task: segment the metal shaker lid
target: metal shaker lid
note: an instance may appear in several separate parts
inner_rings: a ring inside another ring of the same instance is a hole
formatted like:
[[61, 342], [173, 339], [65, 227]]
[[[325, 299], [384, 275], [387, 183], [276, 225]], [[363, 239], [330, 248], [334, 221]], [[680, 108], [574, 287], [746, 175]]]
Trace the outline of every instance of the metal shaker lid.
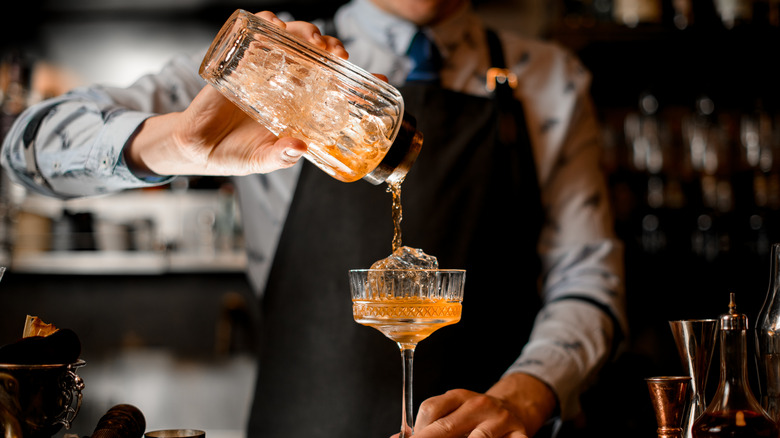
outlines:
[[748, 327], [748, 322], [747, 315], [736, 312], [735, 293], [731, 292], [730, 295], [729, 312], [720, 316], [720, 320], [721, 330], [746, 330]]
[[423, 138], [422, 133], [416, 129], [416, 119], [408, 113], [405, 113], [398, 133], [391, 147], [383, 159], [377, 167], [362, 178], [375, 185], [387, 182], [391, 184], [402, 182], [418, 155], [422, 146]]

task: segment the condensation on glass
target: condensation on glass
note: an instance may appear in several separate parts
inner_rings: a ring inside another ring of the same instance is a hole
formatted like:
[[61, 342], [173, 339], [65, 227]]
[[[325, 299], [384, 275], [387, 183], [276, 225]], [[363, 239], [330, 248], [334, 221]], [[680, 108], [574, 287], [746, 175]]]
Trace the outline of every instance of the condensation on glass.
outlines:
[[291, 136], [305, 141], [309, 147], [304, 157], [335, 178], [345, 182], [352, 182], [362, 178], [374, 184], [401, 182], [419, 153], [423, 136], [416, 130], [414, 118], [404, 114], [404, 102], [398, 90], [364, 70], [313, 45], [261, 18], [239, 9], [229, 18], [213, 41], [200, 67], [201, 76], [235, 104], [278, 136]]

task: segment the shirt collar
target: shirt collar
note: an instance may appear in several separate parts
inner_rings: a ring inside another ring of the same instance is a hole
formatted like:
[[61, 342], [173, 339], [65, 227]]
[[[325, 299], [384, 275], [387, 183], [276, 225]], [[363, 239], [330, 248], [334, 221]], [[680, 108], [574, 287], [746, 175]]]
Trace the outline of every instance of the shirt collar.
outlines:
[[[353, 0], [352, 5], [355, 16], [360, 17], [359, 23], [366, 35], [390, 48], [394, 53], [400, 56], [404, 55], [414, 35], [418, 29], [414, 24], [378, 8], [371, 0]], [[463, 35], [468, 29], [471, 7], [470, 2], [464, 2], [460, 9], [445, 21], [438, 23], [434, 26], [423, 29], [430, 38], [434, 41], [442, 55], [446, 58], [449, 49], [463, 40]]]
[[370, 0], [353, 0], [352, 5], [355, 17], [360, 17], [358, 23], [365, 35], [374, 40], [389, 48], [396, 54], [401, 55], [405, 54], [407, 48], [416, 30], [414, 24], [386, 12], [378, 7]]

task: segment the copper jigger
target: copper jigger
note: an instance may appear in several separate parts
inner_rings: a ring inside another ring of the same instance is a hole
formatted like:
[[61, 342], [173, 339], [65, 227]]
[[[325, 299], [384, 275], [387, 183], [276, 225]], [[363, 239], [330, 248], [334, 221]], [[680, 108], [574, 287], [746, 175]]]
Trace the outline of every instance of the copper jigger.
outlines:
[[658, 426], [657, 431], [658, 438], [682, 438], [684, 433], [682, 422], [687, 410], [690, 393], [689, 389], [691, 380], [690, 376], [661, 376], [646, 379]]

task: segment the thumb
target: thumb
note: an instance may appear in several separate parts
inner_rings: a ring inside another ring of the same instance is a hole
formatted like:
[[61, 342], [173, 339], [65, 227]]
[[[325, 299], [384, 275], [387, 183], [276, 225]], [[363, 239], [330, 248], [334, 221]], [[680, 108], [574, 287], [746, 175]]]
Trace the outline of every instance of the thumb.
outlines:
[[256, 161], [257, 172], [261, 173], [265, 173], [284, 168], [288, 168], [297, 163], [307, 150], [307, 144], [301, 140], [290, 137], [282, 137], [275, 142], [271, 147], [263, 151]]

